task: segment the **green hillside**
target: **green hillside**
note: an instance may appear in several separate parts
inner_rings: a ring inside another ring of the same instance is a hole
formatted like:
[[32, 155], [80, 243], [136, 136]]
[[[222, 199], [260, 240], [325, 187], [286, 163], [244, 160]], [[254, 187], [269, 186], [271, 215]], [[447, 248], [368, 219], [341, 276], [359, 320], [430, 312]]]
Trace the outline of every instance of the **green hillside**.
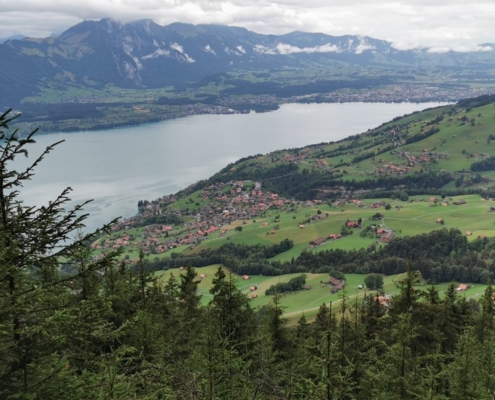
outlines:
[[[338, 311], [344, 292], [330, 293], [331, 286], [324, 286], [321, 282], [328, 282], [329, 274], [319, 274], [307, 273], [306, 284], [311, 286], [311, 290], [302, 290], [286, 293], [281, 298], [281, 306], [283, 307], [284, 315], [289, 320], [289, 324], [295, 324], [304, 312], [308, 321], [313, 321], [321, 304], [327, 304], [332, 303]], [[250, 300], [251, 306], [255, 308], [267, 305], [272, 301], [273, 296], [265, 295], [265, 291], [272, 285], [281, 282], [287, 282], [298, 274], [287, 274], [273, 277], [254, 275], [243, 281], [242, 276], [233, 275], [237, 286]], [[202, 295], [201, 303], [206, 306], [213, 298], [209, 291], [213, 285], [212, 281], [219, 265], [212, 265], [196, 269], [198, 277], [203, 274], [207, 276], [203, 279], [199, 278], [198, 293]], [[351, 302], [358, 298], [362, 298], [367, 291], [357, 287], [364, 284], [365, 275], [355, 274], [345, 274], [345, 294]], [[383, 292], [391, 296], [395, 294], [398, 289], [395, 283], [405, 278], [406, 273], [384, 276]], [[472, 284], [470, 288], [461, 293], [461, 296], [468, 298], [478, 298], [485, 290], [488, 285]], [[178, 279], [182, 271], [178, 270], [157, 271], [155, 275], [161, 285], [165, 284], [172, 274]], [[457, 286], [459, 282], [437, 284], [436, 286], [442, 299], [448, 287], [452, 283]], [[426, 290], [432, 286], [423, 282], [421, 286], [416, 287], [420, 290]], [[256, 291], [249, 291], [252, 286], [256, 287]], [[257, 298], [252, 298], [254, 293]], [[228, 269], [224, 267], [226, 274]]]
[[[495, 97], [484, 97], [462, 101], [455, 105], [434, 108], [395, 119], [376, 128], [341, 141], [309, 145], [303, 148], [277, 151], [268, 154], [247, 157], [227, 166], [217, 174], [178, 193], [152, 202], [144, 202], [137, 216], [122, 222], [114, 233], [95, 244], [95, 255], [109, 247], [124, 247], [123, 257], [134, 260], [142, 246], [149, 260], [155, 261], [169, 257], [174, 253], [193, 255], [209, 249], [217, 249], [226, 243], [270, 246], [289, 238], [294, 244], [289, 250], [271, 257], [271, 261], [289, 262], [304, 252], [316, 252], [332, 249], [352, 250], [383, 246], [380, 236], [373, 234], [380, 228], [394, 230], [396, 238], [416, 235], [444, 228], [457, 228], [464, 232], [471, 232], [469, 239], [495, 236], [495, 226], [490, 201], [495, 195], [495, 144]], [[349, 230], [339, 240], [328, 240], [316, 249], [308, 244], [315, 239], [341, 233], [346, 222], [362, 219], [361, 227]], [[121, 245], [123, 234], [131, 237], [126, 245]], [[463, 199], [467, 203], [458, 207], [453, 204]], [[373, 204], [381, 201], [382, 207], [372, 208]], [[378, 220], [370, 219], [377, 213], [382, 214]], [[387, 211], [383, 204], [391, 205]], [[315, 218], [318, 214], [325, 218]]]

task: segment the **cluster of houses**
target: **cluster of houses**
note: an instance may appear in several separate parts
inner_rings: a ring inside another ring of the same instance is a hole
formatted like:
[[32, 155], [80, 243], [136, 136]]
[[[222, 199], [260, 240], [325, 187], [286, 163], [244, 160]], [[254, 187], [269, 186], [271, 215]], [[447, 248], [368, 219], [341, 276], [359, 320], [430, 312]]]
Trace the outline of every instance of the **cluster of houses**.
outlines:
[[390, 176], [394, 174], [399, 177], [401, 177], [408, 173], [411, 169], [411, 167], [409, 166], [400, 166], [396, 165], [393, 163], [389, 163], [381, 166], [382, 167], [375, 168], [374, 173], [375, 177], [384, 176]]
[[407, 160], [408, 168], [413, 167], [416, 165], [428, 163], [432, 162], [434, 160], [439, 160], [447, 158], [448, 154], [443, 152], [438, 153], [432, 152], [427, 149], [423, 149], [419, 155], [412, 155], [408, 152], [403, 151], [395, 150], [391, 153], [397, 155], [401, 158]]
[[[173, 203], [178, 199], [174, 196], [165, 196], [153, 202], [140, 202], [141, 212], [137, 216], [121, 222], [115, 226], [113, 230], [124, 230], [123, 237], [115, 240], [109, 239], [102, 244], [94, 245], [95, 249], [135, 246], [142, 248], [146, 254], [159, 254], [178, 247], [188, 245], [197, 245], [211, 234], [218, 232], [219, 237], [227, 235], [228, 231], [223, 227], [237, 220], [251, 220], [271, 209], [283, 210], [295, 208], [299, 206], [311, 207], [322, 202], [318, 200], [304, 202], [283, 198], [277, 194], [262, 190], [262, 183], [249, 181], [232, 181], [225, 183], [216, 183], [204, 188], [199, 194], [194, 207], [190, 210], [182, 204], [183, 209], [175, 209]], [[124, 231], [140, 224], [145, 218], [158, 215], [163, 216], [189, 217], [190, 221], [175, 227], [169, 225], [155, 224], [144, 227], [142, 237], [133, 241]], [[327, 218], [327, 214], [316, 214], [310, 218], [312, 221]], [[267, 226], [271, 223], [265, 222], [262, 226]], [[272, 228], [271, 233], [277, 232]]]
[[329, 285], [331, 285], [332, 286], [331, 291], [332, 294], [336, 293], [342, 289], [345, 285], [345, 281], [344, 280], [340, 280], [333, 277], [330, 277], [329, 281], [327, 282], [322, 283], [322, 287], [326, 287]]

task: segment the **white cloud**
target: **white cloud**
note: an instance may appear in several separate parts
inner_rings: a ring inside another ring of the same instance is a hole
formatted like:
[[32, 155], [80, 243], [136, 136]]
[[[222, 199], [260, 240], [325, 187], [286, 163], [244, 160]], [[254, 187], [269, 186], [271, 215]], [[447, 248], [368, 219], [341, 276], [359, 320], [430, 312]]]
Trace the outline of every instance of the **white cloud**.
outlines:
[[277, 54], [286, 55], [298, 53], [319, 53], [338, 52], [342, 51], [335, 45], [327, 44], [320, 46], [300, 48], [298, 47], [283, 43], [279, 43], [275, 48], [271, 48], [261, 45], [257, 45], [254, 47], [254, 51], [264, 54]]
[[474, 46], [455, 46], [449, 47], [445, 46], [441, 47], [433, 47], [428, 49], [427, 52], [432, 53], [445, 53], [450, 51], [463, 53], [466, 52], [482, 52], [491, 51], [494, 49], [490, 46], [472, 45]]
[[205, 46], [204, 51], [210, 53], [214, 55], [216, 55], [216, 52], [211, 48], [209, 44]]
[[246, 52], [243, 47], [244, 46], [237, 46], [237, 48], [236, 46], [237, 50], [243, 54], [247, 53]]
[[166, 57], [170, 56], [170, 51], [169, 51], [165, 49], [157, 49], [156, 51], [148, 55], [142, 57], [143, 61], [144, 59], [148, 59], [155, 58], [161, 56], [166, 56]]
[[367, 44], [368, 43], [362, 42], [356, 47], [355, 54], [361, 54], [365, 51], [368, 50], [375, 50], [376, 48], [375, 46]]
[[184, 53], [183, 47], [180, 45], [176, 43], [174, 43], [170, 45], [170, 49], [171, 48], [181, 53]]

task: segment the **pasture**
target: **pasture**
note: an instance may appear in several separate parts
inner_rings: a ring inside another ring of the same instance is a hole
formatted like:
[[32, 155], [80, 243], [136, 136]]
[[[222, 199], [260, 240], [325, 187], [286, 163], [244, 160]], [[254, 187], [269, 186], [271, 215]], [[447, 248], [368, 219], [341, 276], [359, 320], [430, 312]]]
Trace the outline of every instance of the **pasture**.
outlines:
[[[288, 319], [289, 325], [294, 325], [300, 317], [304, 314], [308, 321], [313, 321], [322, 303], [332, 304], [338, 312], [344, 291], [350, 303], [364, 296], [366, 289], [359, 289], [358, 285], [364, 285], [364, 279], [366, 275], [352, 274], [345, 274], [346, 285], [344, 290], [334, 294], [330, 293], [331, 285], [324, 286], [323, 282], [328, 282], [329, 274], [317, 274], [307, 273], [306, 284], [311, 286], [311, 290], [302, 290], [283, 294], [281, 298], [281, 304], [284, 314], [284, 318]], [[233, 275], [237, 286], [250, 300], [252, 307], [257, 308], [269, 304], [274, 296], [268, 296], [264, 293], [270, 286], [280, 282], [287, 282], [298, 274], [289, 274], [278, 276], [252, 276], [247, 280], [243, 280], [242, 276]], [[200, 282], [198, 286], [198, 294], [202, 295], [201, 302], [204, 306], [211, 301], [213, 296], [209, 292], [212, 286], [212, 281], [219, 265], [210, 266], [196, 269]], [[397, 290], [396, 282], [404, 278], [405, 274], [384, 276], [384, 293], [393, 296]], [[458, 295], [478, 299], [486, 289], [487, 285], [475, 284], [470, 288]], [[160, 284], [165, 284], [173, 273], [178, 280], [181, 270], [156, 271], [155, 275]], [[439, 290], [442, 299], [450, 283], [443, 283], [436, 286]], [[416, 288], [423, 291], [432, 286], [424, 283]], [[207, 275], [204, 279], [199, 278], [200, 274]], [[250, 286], [255, 286], [257, 290], [251, 291]], [[252, 298], [252, 294], [256, 294], [257, 298]], [[457, 287], [460, 282], [453, 282]], [[222, 267], [227, 274], [227, 269]]]

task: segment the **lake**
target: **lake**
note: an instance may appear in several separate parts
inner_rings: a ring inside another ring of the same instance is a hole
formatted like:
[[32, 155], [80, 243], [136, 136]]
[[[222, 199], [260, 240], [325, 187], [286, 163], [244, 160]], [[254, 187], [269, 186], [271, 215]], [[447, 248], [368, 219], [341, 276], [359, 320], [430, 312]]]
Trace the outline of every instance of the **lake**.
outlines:
[[[86, 224], [88, 229], [94, 229], [118, 216], [127, 217], [136, 214], [138, 200], [152, 200], [167, 194], [174, 193], [199, 180], [208, 178], [228, 164], [246, 156], [316, 143], [334, 141], [375, 127], [395, 117], [443, 104], [437, 103], [348, 103], [336, 104], [286, 104], [274, 112], [257, 114], [215, 115], [203, 115], [145, 125], [102, 131], [40, 135], [36, 137], [37, 143], [29, 148], [31, 160], [50, 144], [65, 139], [38, 167], [35, 177], [22, 188], [22, 197], [28, 205], [45, 205], [68, 185], [74, 189], [71, 197], [76, 204], [89, 199], [95, 199], [85, 210], [91, 214]], [[24, 159], [16, 162], [17, 166], [26, 165]]]

